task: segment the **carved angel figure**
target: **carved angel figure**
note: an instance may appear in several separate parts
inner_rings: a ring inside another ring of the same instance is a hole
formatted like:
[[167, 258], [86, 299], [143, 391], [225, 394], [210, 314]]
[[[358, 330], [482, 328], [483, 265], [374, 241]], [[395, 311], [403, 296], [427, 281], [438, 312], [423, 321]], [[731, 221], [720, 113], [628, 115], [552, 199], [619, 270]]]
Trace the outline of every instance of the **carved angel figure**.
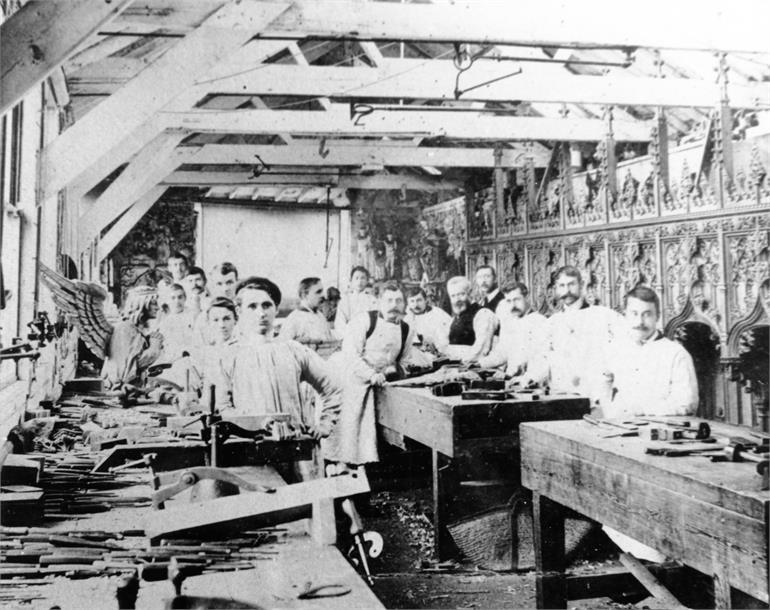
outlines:
[[151, 330], [149, 323], [158, 316], [158, 293], [154, 287], [142, 286], [129, 290], [122, 314], [122, 320], [113, 325], [104, 313], [104, 303], [107, 296], [106, 290], [99, 284], [67, 279], [41, 263], [42, 280], [51, 291], [56, 305], [73, 320], [78, 329], [79, 335], [94, 354], [104, 360], [102, 375], [107, 389], [122, 389], [124, 385], [140, 385], [146, 370], [158, 357], [162, 351], [162, 335], [156, 330]]

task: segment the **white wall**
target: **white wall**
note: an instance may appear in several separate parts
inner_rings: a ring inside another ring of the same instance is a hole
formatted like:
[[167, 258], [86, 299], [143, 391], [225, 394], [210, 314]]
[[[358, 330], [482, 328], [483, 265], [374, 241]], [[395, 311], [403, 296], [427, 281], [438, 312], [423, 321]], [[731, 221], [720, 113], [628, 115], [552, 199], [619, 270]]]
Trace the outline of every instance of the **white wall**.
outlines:
[[331, 211], [329, 231], [332, 242], [327, 263], [325, 267], [326, 210], [255, 209], [243, 205], [203, 204], [201, 208], [197, 246], [199, 262], [207, 273], [218, 262], [229, 261], [237, 266], [241, 278], [251, 275], [265, 276], [276, 282], [284, 295], [284, 302], [287, 306], [294, 301], [299, 281], [305, 276], [319, 276], [326, 286], [346, 287], [350, 265], [349, 216], [348, 211]]

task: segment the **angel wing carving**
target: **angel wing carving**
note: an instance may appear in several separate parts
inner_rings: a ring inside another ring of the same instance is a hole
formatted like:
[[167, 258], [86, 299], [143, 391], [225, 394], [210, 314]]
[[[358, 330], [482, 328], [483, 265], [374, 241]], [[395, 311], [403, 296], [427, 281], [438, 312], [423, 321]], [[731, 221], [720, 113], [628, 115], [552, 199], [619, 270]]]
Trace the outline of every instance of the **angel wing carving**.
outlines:
[[107, 295], [106, 289], [98, 284], [77, 280], [69, 280], [40, 262], [41, 278], [51, 292], [55, 303], [59, 308], [72, 317], [78, 329], [80, 336], [92, 352], [101, 359], [107, 358], [109, 341], [113, 331], [113, 324], [105, 317], [104, 306]]

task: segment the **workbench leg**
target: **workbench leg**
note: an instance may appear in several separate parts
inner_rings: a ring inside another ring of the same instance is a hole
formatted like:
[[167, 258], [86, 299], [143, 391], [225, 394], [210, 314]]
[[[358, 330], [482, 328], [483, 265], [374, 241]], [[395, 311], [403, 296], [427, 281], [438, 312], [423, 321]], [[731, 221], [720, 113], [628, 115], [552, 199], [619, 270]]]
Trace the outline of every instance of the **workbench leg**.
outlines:
[[717, 570], [713, 575], [714, 597], [714, 607], [718, 609], [732, 609], [732, 596], [731, 587], [728, 580], [726, 565], [725, 567]]
[[435, 554], [440, 562], [454, 556], [456, 548], [449, 532], [446, 527], [448, 508], [450, 504], [454, 483], [454, 467], [450, 460], [433, 449], [432, 454], [432, 469], [434, 516], [433, 522], [434, 528]]
[[533, 493], [534, 540], [536, 568], [537, 572], [536, 581], [536, 603], [538, 608], [567, 608], [567, 599], [565, 571], [565, 537], [564, 508], [559, 504], [538, 493]]

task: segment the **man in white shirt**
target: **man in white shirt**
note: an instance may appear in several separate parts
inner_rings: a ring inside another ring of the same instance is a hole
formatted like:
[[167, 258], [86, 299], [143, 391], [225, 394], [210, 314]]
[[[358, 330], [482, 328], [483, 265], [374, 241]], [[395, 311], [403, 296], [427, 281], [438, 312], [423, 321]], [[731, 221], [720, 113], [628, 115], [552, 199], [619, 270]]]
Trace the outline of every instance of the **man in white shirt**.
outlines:
[[400, 286], [392, 281], [382, 285], [377, 311], [359, 313], [348, 323], [342, 348], [345, 370], [343, 385], [343, 401], [339, 424], [330, 441], [329, 452], [332, 458], [351, 464], [361, 464], [378, 461], [376, 421], [373, 386], [382, 386], [390, 375], [395, 375], [408, 364], [414, 363], [419, 354], [412, 346], [414, 332], [403, 320], [405, 305], [403, 292]]
[[605, 392], [602, 373], [606, 353], [612, 340], [623, 328], [623, 317], [610, 308], [599, 305], [590, 306], [584, 299], [582, 277], [579, 270], [572, 266], [564, 266], [557, 271], [555, 282], [556, 293], [562, 308], [550, 317], [548, 323], [548, 335], [544, 365], [527, 372], [528, 381], [540, 382], [550, 377], [550, 388], [557, 393], [576, 393], [590, 398], [594, 405]]
[[460, 358], [463, 362], [468, 363], [476, 362], [479, 358], [488, 354], [492, 346], [495, 330], [497, 326], [497, 318], [492, 311], [476, 303], [471, 303], [470, 299], [471, 283], [465, 276], [456, 276], [447, 281], [447, 291], [451, 303], [453, 316], [449, 332], [449, 345], [445, 353], [451, 357]]
[[163, 337], [164, 351], [159, 361], [172, 363], [181, 358], [185, 352], [190, 356], [200, 343], [195, 334], [194, 329], [196, 314], [188, 309], [185, 290], [181, 284], [174, 284], [167, 290], [167, 303], [170, 311], [158, 322], [157, 328]]
[[158, 285], [158, 302], [161, 309], [161, 314], [164, 315], [170, 310], [171, 306], [170, 299], [171, 299], [172, 285], [177, 284], [184, 287], [184, 279], [188, 272], [189, 264], [186, 256], [180, 252], [176, 251], [171, 254], [167, 260], [167, 269], [171, 275], [171, 280], [163, 279]]
[[663, 416], [694, 414], [698, 404], [698, 385], [692, 358], [682, 345], [665, 337], [657, 327], [660, 316], [660, 303], [658, 295], [652, 289], [638, 285], [625, 296], [625, 320], [628, 332], [616, 338], [609, 351], [605, 371], [612, 381], [612, 395], [602, 400], [602, 408], [605, 418], [618, 419], [640, 415]]
[[547, 318], [532, 309], [528, 297], [528, 287], [522, 283], [513, 282], [501, 288], [504, 298], [498, 306], [497, 315], [500, 321], [500, 340], [488, 356], [479, 359], [479, 365], [484, 368], [494, 368], [505, 365], [506, 376], [513, 377], [523, 375], [528, 369], [530, 363], [542, 357], [547, 335]]
[[364, 267], [356, 266], [351, 271], [349, 291], [342, 295], [337, 307], [334, 324], [334, 329], [338, 336], [344, 337], [345, 328], [357, 314], [378, 309], [377, 299], [369, 291], [370, 272]]
[[210, 281], [208, 285], [211, 296], [215, 297], [219, 296], [234, 300], [235, 296], [235, 288], [238, 281], [238, 272], [236, 267], [230, 262], [224, 262], [214, 266], [211, 271], [210, 276]]
[[329, 323], [321, 310], [322, 305], [325, 299], [325, 292], [321, 279], [317, 277], [309, 277], [301, 280], [299, 284], [298, 295], [300, 299], [299, 307], [290, 313], [282, 323], [280, 337], [287, 340], [294, 340], [312, 347], [320, 343], [333, 341], [337, 338]]
[[[623, 419], [634, 416], [649, 415], [659, 417], [675, 415], [688, 415], [694, 413], [698, 404], [698, 386], [692, 359], [683, 346], [664, 337], [657, 327], [660, 315], [660, 299], [652, 289], [642, 286], [637, 286], [625, 295], [625, 311], [626, 333], [620, 333], [608, 350], [606, 366], [603, 377], [606, 384], [611, 384], [601, 402], [602, 415], [608, 419]], [[658, 551], [614, 529], [604, 526], [604, 531], [621, 549], [639, 558], [660, 563], [666, 558]]]
[[413, 287], [408, 290], [408, 310], [404, 319], [415, 332], [416, 338], [422, 349], [435, 352], [443, 352], [449, 344], [449, 328], [453, 319], [443, 309], [429, 305], [425, 291], [419, 287]]
[[496, 272], [494, 268], [488, 265], [484, 265], [477, 269], [475, 278], [477, 288], [482, 297], [479, 303], [481, 306], [490, 310], [494, 313], [498, 305], [503, 299], [503, 293], [499, 290], [497, 282]]

